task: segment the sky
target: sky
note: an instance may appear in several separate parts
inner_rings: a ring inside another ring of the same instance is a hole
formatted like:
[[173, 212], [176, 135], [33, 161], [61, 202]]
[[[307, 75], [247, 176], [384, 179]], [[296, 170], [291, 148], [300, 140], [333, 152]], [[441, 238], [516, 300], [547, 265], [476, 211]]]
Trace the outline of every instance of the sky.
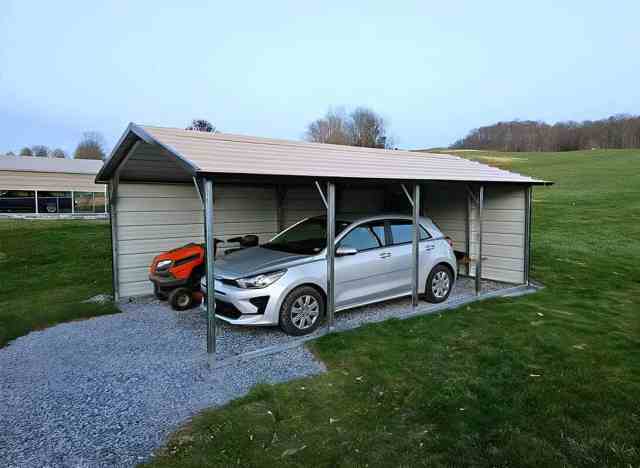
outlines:
[[422, 1], [258, 1], [254, 2], [162, 1], [3, 1], [0, 10], [0, 153], [39, 143], [72, 152], [84, 131], [101, 131], [110, 149], [130, 122], [184, 128], [192, 118], [207, 118], [222, 132], [302, 140], [306, 125], [332, 108], [370, 107], [387, 119], [395, 145], [402, 148], [425, 148], [449, 145], [475, 127], [517, 118], [547, 121], [597, 119], [620, 113], [640, 114], [640, 1], [563, 0], [509, 1], [474, 0]]

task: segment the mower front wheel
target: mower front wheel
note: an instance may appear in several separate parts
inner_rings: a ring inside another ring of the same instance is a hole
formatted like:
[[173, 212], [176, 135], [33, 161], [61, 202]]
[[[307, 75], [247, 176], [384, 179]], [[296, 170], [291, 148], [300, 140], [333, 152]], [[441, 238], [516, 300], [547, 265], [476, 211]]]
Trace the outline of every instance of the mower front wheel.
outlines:
[[193, 294], [191, 290], [183, 287], [180, 287], [175, 289], [169, 294], [168, 301], [171, 306], [174, 310], [181, 311], [187, 310], [193, 307], [194, 303], [193, 298]]
[[159, 300], [163, 300], [161, 301], [167, 300], [167, 296], [166, 293], [162, 292], [160, 288], [155, 284], [154, 285], [154, 296]]

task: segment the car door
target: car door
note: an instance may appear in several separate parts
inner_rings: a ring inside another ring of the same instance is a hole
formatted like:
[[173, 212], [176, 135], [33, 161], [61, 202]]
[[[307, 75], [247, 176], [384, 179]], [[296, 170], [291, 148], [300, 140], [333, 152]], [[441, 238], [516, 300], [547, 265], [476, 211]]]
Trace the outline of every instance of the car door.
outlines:
[[385, 232], [384, 221], [361, 224], [349, 230], [336, 246], [338, 247], [350, 247], [359, 250], [356, 254], [335, 257], [336, 304], [336, 308], [344, 308], [354, 305], [375, 300], [384, 296], [387, 288], [385, 281], [387, 273], [387, 268], [385, 242]]
[[[387, 249], [390, 254], [387, 260], [389, 264], [389, 287], [394, 295], [410, 294], [412, 285], [412, 255], [413, 221], [405, 219], [388, 219], [390, 244]], [[420, 231], [419, 257], [420, 265], [424, 265], [433, 247], [433, 242], [429, 241], [430, 237], [429, 233], [421, 226]]]

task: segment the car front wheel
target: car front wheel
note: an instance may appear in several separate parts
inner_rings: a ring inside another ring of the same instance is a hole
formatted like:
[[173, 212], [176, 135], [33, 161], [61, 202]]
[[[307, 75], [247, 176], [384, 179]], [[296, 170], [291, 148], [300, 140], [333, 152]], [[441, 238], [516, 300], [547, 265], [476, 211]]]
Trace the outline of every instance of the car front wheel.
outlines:
[[426, 288], [426, 297], [429, 302], [434, 303], [441, 303], [447, 299], [451, 291], [453, 284], [453, 276], [450, 268], [442, 264], [440, 264], [433, 268], [427, 279]]
[[286, 298], [281, 307], [279, 322], [281, 328], [286, 334], [297, 336], [305, 335], [311, 333], [317, 329], [324, 314], [324, 300], [322, 296], [315, 288], [307, 286], [303, 286], [293, 290]]

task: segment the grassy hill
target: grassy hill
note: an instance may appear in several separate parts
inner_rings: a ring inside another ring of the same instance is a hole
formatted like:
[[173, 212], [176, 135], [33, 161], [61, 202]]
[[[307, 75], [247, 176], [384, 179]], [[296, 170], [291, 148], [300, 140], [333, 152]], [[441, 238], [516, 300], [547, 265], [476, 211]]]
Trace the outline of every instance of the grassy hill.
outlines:
[[632, 466], [640, 465], [640, 253], [640, 151], [622, 150], [561, 153], [472, 153], [465, 156], [556, 182], [553, 187], [535, 189], [533, 277], [548, 286], [542, 292], [522, 298], [487, 301], [445, 314], [367, 326], [356, 331], [324, 337], [313, 344], [314, 351], [330, 367], [326, 375], [281, 385], [257, 387], [251, 394], [220, 409], [205, 412], [172, 438], [165, 451], [148, 464], [153, 467], [190, 466]]

